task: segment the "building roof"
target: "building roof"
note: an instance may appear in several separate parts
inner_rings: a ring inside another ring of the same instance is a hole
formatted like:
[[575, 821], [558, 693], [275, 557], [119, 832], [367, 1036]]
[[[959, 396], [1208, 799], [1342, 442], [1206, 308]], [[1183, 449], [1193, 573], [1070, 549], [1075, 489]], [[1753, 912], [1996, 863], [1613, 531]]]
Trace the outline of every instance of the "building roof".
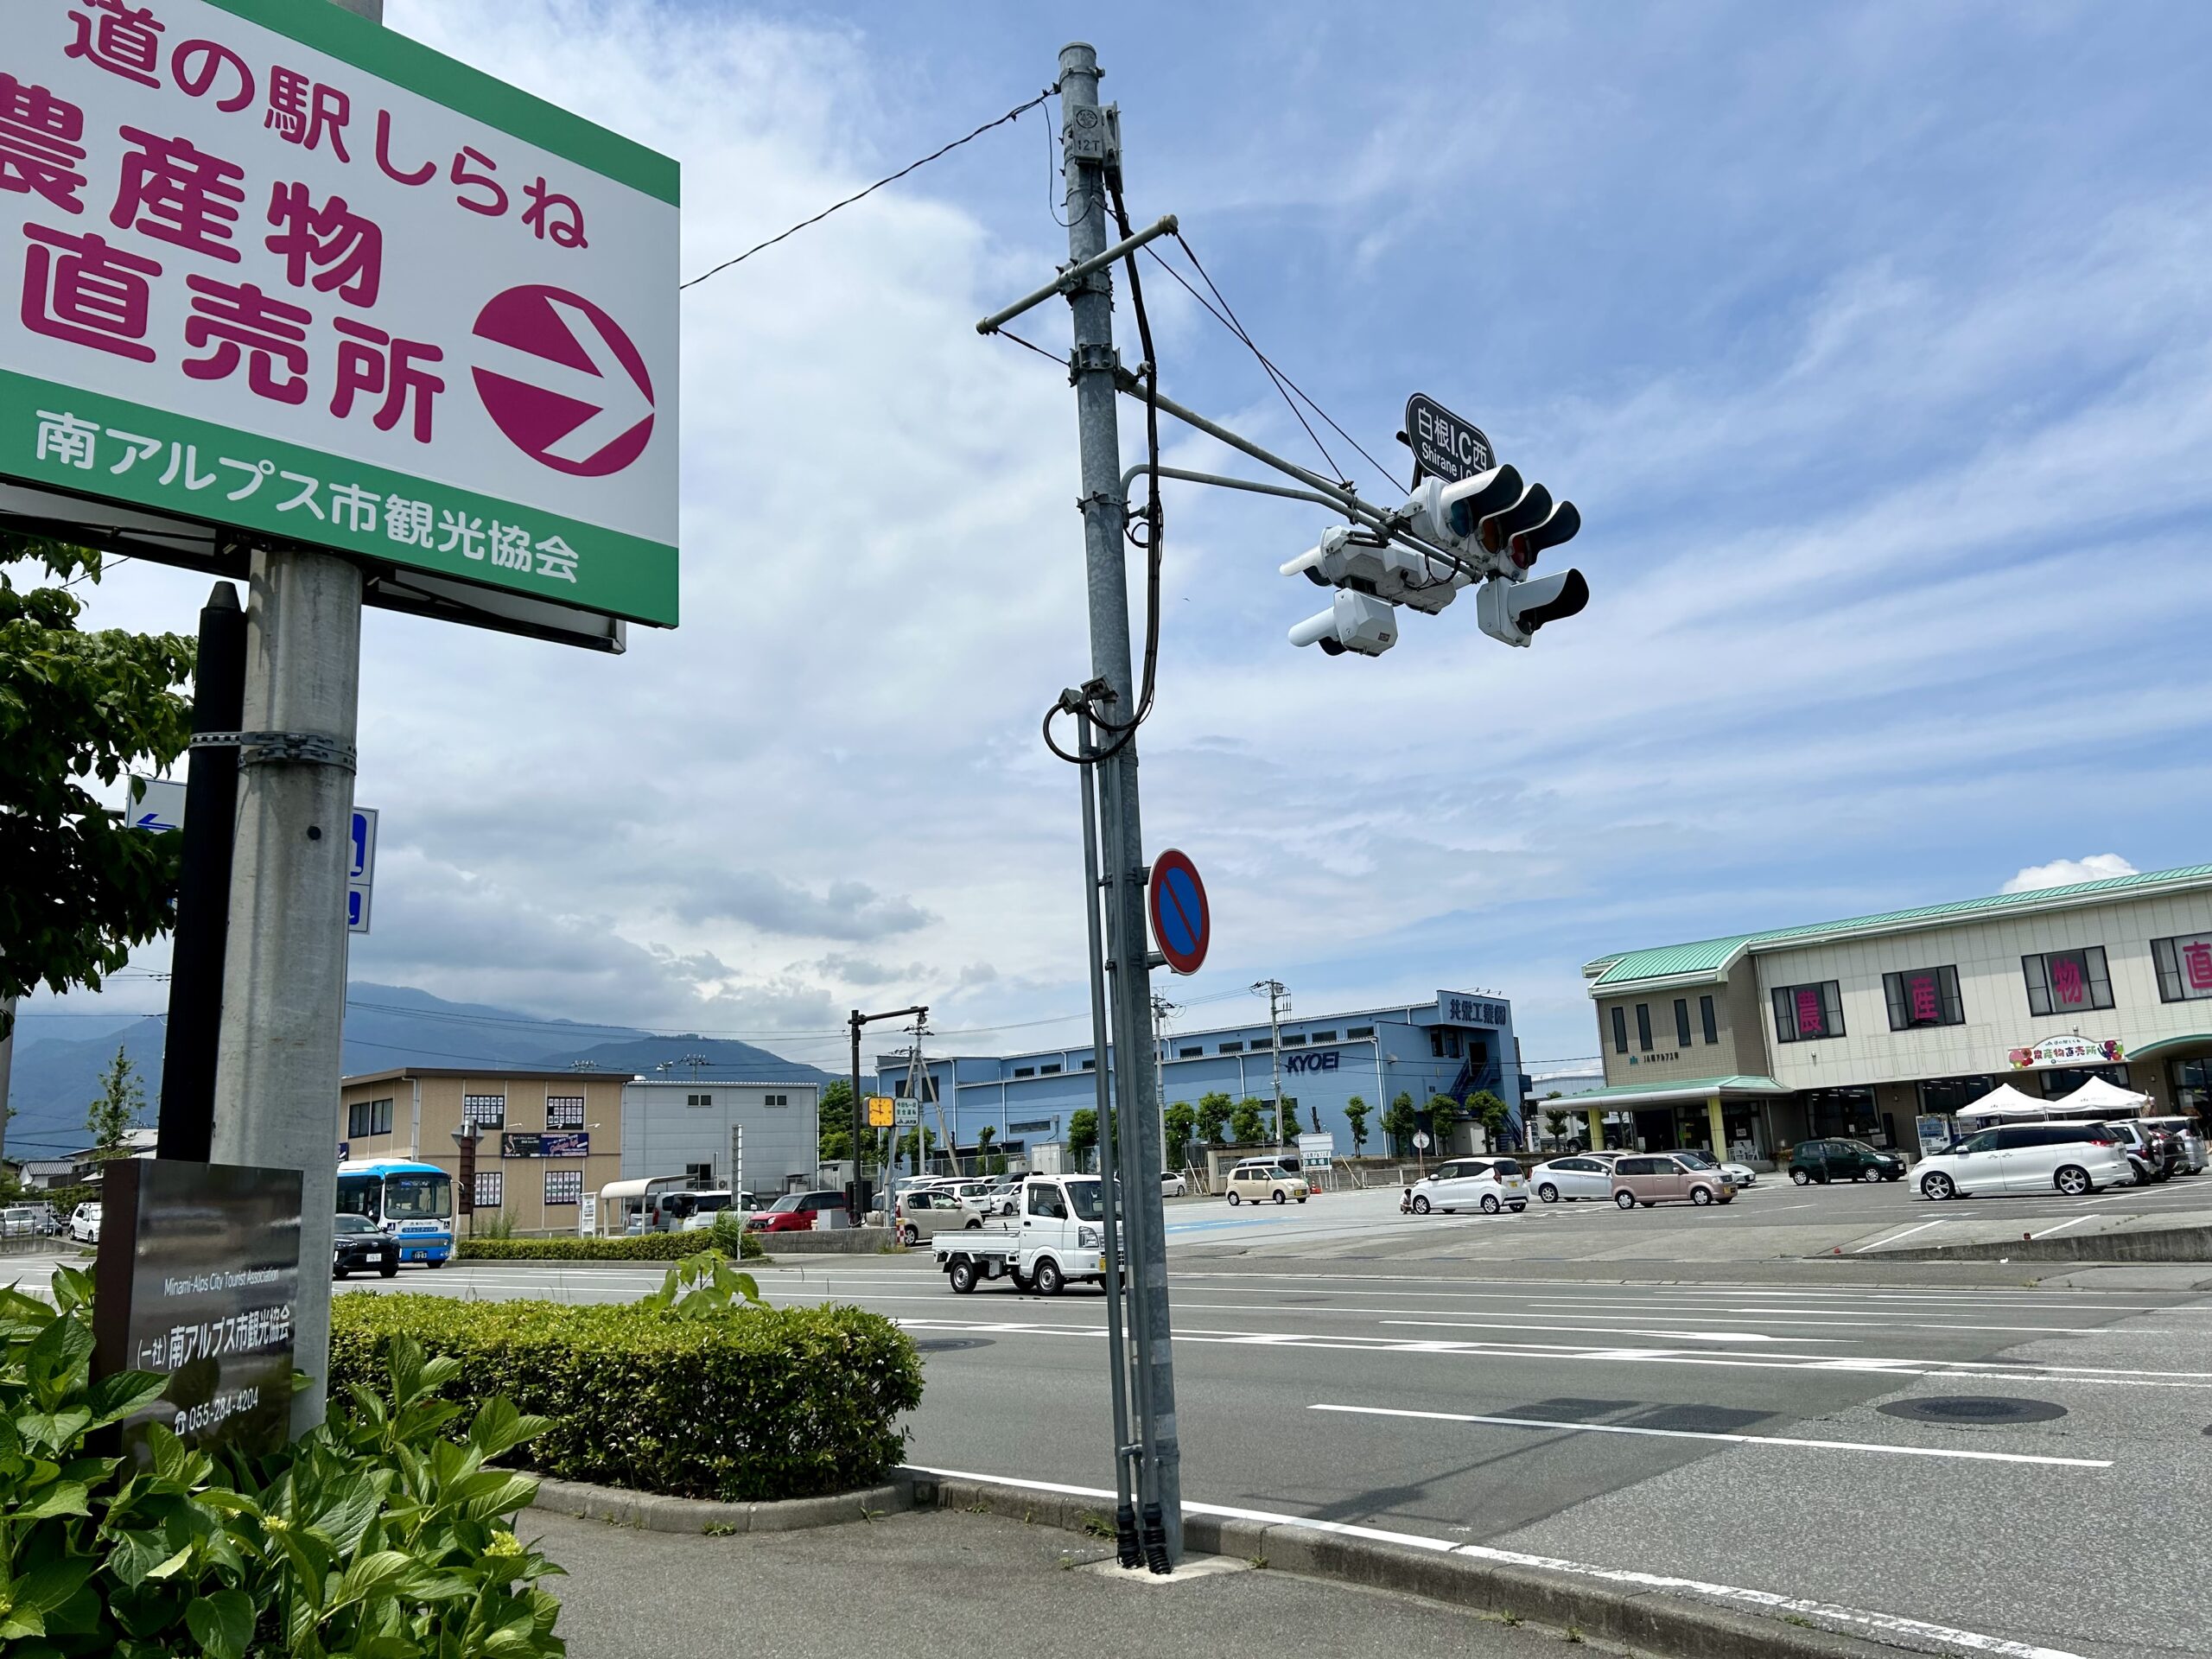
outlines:
[[1706, 1099], [1719, 1094], [1788, 1096], [1792, 1090], [1769, 1077], [1743, 1074], [1700, 1079], [1662, 1081], [1618, 1085], [1569, 1097], [1555, 1103], [1533, 1103], [1539, 1109], [1569, 1109], [1578, 1112], [1599, 1106], [1653, 1104], [1680, 1099]]
[[1910, 931], [1987, 915], [2075, 908], [2122, 898], [2212, 887], [2212, 864], [2126, 875], [1927, 906], [1847, 919], [1758, 931], [1691, 943], [1618, 953], [1591, 961], [1583, 970], [1593, 998], [1630, 986], [1659, 982], [1719, 980], [1745, 952], [1777, 945], [1821, 943], [1836, 938]]
[[633, 1074], [615, 1071], [537, 1068], [497, 1065], [468, 1068], [407, 1066], [341, 1077], [341, 1088], [425, 1077], [496, 1080], [627, 1083], [635, 1080]]

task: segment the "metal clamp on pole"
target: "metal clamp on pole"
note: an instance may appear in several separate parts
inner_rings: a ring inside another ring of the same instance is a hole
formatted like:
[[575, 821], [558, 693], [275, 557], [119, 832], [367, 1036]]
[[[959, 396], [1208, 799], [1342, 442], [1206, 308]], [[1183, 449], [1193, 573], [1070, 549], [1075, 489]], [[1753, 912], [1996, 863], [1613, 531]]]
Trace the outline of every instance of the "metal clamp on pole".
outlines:
[[354, 745], [323, 734], [275, 731], [213, 731], [192, 735], [190, 748], [237, 747], [241, 766], [275, 763], [287, 763], [331, 766], [350, 772], [357, 771], [357, 753]]

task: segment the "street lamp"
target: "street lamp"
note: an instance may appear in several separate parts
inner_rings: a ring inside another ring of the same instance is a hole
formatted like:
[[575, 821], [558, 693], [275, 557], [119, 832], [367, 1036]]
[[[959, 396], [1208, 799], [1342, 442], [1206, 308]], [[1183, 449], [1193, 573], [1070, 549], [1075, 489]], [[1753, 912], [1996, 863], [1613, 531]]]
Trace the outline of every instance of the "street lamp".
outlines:
[[473, 1121], [467, 1121], [451, 1133], [459, 1152], [457, 1213], [469, 1217], [467, 1236], [473, 1238], [474, 1226], [476, 1149], [481, 1136], [481, 1127]]

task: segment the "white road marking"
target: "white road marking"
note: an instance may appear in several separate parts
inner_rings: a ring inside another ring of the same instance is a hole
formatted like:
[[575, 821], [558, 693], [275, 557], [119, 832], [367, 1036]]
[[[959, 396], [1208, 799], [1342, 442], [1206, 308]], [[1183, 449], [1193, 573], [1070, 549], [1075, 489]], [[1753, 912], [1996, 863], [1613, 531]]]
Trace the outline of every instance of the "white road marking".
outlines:
[[[1681, 1592], [1782, 1614], [1819, 1618], [1888, 1633], [1910, 1636], [2006, 1659], [2085, 1659], [2071, 1651], [2032, 1645], [1897, 1615], [1707, 1581], [1627, 1570], [1376, 1528], [1243, 1507], [1217, 1505], [1185, 1500], [1184, 1512], [1315, 1530], [1507, 1564], [1536, 1567], [1633, 1587]], [[992, 1481], [1025, 1490], [1109, 1500], [1116, 1495], [1109, 1490], [924, 1466], [919, 1471], [945, 1478]]]
[[1727, 1443], [1867, 1452], [1881, 1454], [2091, 1469], [2110, 1469], [2113, 1461], [1972, 1450], [1732, 1433], [1662, 1429], [1628, 1425], [1593, 1423], [1323, 1403], [1309, 1407], [1309, 1410], [1497, 1426]]
[[1942, 1224], [1949, 1217], [1940, 1217], [1935, 1220], [1918, 1224], [1899, 1232], [1857, 1248], [1853, 1251], [1853, 1255], [1864, 1254], [1881, 1247], [1894, 1243], [1902, 1239]]
[[2040, 1239], [2064, 1230], [2069, 1228], [2080, 1225], [2098, 1217], [2084, 1215], [2033, 1234], [2034, 1238]]

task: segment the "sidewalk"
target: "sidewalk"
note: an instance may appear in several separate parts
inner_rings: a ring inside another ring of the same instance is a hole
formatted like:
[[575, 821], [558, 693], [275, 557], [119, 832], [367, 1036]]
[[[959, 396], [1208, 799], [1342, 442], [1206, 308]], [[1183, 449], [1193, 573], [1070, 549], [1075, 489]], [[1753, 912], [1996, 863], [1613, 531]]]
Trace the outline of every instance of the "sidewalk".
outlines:
[[[856, 1652], [955, 1651], [994, 1645], [1026, 1628], [1044, 1647], [1139, 1656], [1291, 1652], [1468, 1659], [1523, 1659], [1562, 1649], [1561, 1632], [1503, 1623], [1421, 1600], [1268, 1571], [1242, 1570], [1167, 1585], [1121, 1582], [1063, 1565], [1111, 1560], [1112, 1543], [997, 1516], [927, 1510], [806, 1531], [715, 1537], [645, 1532], [533, 1510], [519, 1518], [523, 1536], [536, 1536], [568, 1575], [545, 1580], [564, 1605], [558, 1629], [575, 1659], [654, 1659], [742, 1651], [751, 1659], [849, 1659]], [[1619, 1651], [1592, 1642], [1584, 1652]]]

